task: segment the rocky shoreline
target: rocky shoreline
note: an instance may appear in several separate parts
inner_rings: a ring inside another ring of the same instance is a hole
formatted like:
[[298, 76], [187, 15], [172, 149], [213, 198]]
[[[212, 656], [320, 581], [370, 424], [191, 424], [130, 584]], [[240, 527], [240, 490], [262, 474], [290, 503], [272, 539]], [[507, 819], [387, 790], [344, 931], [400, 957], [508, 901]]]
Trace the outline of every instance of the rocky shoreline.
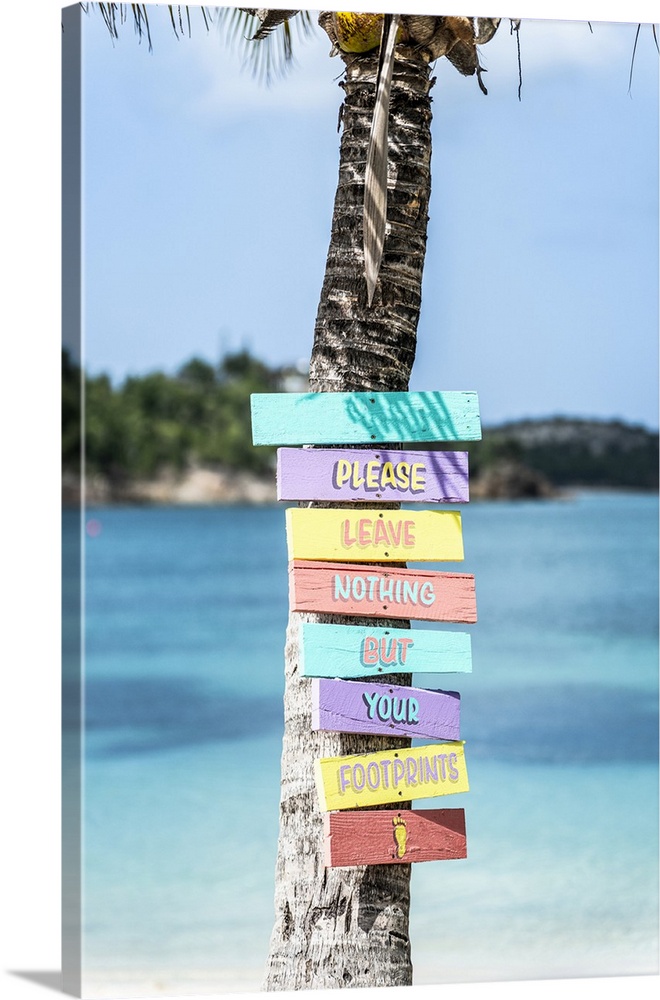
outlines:
[[[129, 505], [164, 505], [199, 506], [241, 504], [259, 505], [276, 502], [275, 477], [261, 478], [249, 473], [232, 470], [195, 467], [181, 472], [166, 470], [153, 479], [112, 481], [106, 477], [97, 474], [86, 479], [86, 502], [88, 506]], [[62, 484], [62, 499], [65, 506], [79, 503], [81, 485], [78, 477], [64, 474]]]
[[[202, 506], [238, 504], [257, 505], [275, 503], [277, 499], [274, 473], [264, 478], [251, 473], [219, 468], [194, 466], [182, 472], [169, 469], [152, 479], [112, 481], [106, 477], [98, 475], [88, 477], [86, 484], [86, 502], [88, 506], [129, 505], [161, 505]], [[559, 496], [560, 492], [541, 474], [513, 460], [504, 460], [492, 464], [470, 482], [471, 499], [545, 499]], [[80, 495], [80, 478], [65, 472], [62, 481], [62, 501], [64, 506], [77, 505]]]

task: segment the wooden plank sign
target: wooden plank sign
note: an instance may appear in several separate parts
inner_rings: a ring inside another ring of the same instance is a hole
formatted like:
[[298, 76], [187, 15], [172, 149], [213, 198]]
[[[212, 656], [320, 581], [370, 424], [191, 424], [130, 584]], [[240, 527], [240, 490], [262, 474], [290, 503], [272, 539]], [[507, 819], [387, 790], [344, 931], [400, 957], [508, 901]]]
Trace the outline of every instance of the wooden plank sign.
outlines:
[[468, 465], [468, 452], [448, 451], [414, 451], [301, 448], [279, 448], [277, 454], [277, 500], [395, 502], [418, 503], [469, 502]]
[[322, 811], [379, 805], [469, 791], [463, 741], [409, 748], [393, 749], [365, 754], [320, 759], [315, 761], [315, 778]]
[[251, 395], [252, 433], [253, 445], [354, 444], [478, 440], [482, 437], [477, 394], [473, 392], [432, 392], [265, 393]]
[[382, 810], [331, 812], [324, 814], [324, 862], [326, 867], [342, 867], [372, 864], [399, 864], [439, 860], [462, 859], [467, 857], [465, 814], [464, 809], [439, 809], [435, 810]]
[[312, 730], [365, 734], [409, 736], [428, 739], [457, 740], [460, 736], [460, 695], [455, 692], [435, 691], [412, 687], [379, 683], [365, 683], [335, 679], [313, 679], [312, 684]]
[[354, 615], [469, 623], [477, 621], [474, 575], [370, 566], [360, 567], [349, 564], [294, 560], [289, 565], [289, 586], [290, 608], [295, 611], [332, 613], [350, 616]]
[[472, 672], [471, 639], [469, 633], [423, 629], [414, 630], [351, 625], [302, 623], [301, 674], [308, 677], [355, 678], [392, 673], [441, 673]]
[[289, 559], [398, 562], [408, 561], [461, 561], [464, 556], [460, 513], [443, 511], [365, 510], [290, 508], [285, 512]]

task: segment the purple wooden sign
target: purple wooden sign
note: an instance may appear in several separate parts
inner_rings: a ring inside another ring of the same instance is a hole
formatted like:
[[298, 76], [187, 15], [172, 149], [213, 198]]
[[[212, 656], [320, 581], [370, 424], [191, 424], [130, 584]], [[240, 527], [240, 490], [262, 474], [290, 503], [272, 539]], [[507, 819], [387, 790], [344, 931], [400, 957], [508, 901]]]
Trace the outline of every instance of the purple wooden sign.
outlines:
[[446, 740], [459, 740], [460, 694], [453, 692], [436, 691], [386, 684], [357, 682], [334, 679], [313, 679], [312, 684], [312, 730], [366, 734], [397, 735]]
[[469, 498], [467, 453], [454, 451], [419, 451], [295, 448], [279, 448], [277, 454], [277, 495], [279, 500], [304, 500], [393, 502], [467, 502]]

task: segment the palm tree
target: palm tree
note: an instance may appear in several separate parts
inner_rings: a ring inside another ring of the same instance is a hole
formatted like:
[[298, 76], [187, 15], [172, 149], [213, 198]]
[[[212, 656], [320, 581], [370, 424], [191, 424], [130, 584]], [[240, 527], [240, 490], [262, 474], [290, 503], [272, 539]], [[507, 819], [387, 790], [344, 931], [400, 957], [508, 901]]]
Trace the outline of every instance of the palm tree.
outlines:
[[[436, 56], [456, 48], [465, 73], [478, 73], [475, 27], [470, 18], [401, 18], [405, 37], [397, 45], [392, 67], [387, 154], [387, 215], [383, 254], [377, 281], [370, 294], [365, 277], [363, 233], [366, 170], [379, 72], [379, 30], [365, 53], [347, 51], [342, 22], [327, 11], [318, 18], [345, 65], [339, 174], [325, 274], [318, 308], [310, 367], [311, 391], [386, 391], [407, 390], [415, 354], [431, 184], [431, 63]], [[311, 732], [310, 682], [299, 674], [299, 628], [302, 620], [329, 621], [328, 617], [290, 613], [285, 658], [284, 734], [275, 901], [276, 914], [264, 986], [268, 989], [292, 989], [400, 985], [413, 983], [409, 933], [410, 865], [387, 865], [324, 869], [323, 830], [314, 783], [314, 759], [411, 745], [404, 739]], [[410, 674], [389, 679], [394, 683], [411, 683]], [[382, 211], [383, 201], [376, 192], [370, 203]], [[464, 40], [448, 22], [460, 21]]]

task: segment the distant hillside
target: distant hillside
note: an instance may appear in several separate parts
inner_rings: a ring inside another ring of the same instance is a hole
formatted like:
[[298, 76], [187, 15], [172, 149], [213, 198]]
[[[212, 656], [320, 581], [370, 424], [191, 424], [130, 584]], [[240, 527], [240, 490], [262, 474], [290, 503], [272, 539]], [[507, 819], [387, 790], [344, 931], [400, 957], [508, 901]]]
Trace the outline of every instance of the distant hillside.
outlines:
[[[252, 447], [249, 397], [252, 392], [307, 391], [306, 373], [293, 366], [272, 368], [246, 351], [226, 355], [214, 366], [198, 358], [189, 359], [173, 376], [158, 372], [128, 378], [115, 387], [106, 375], [84, 376], [86, 431], [84, 447], [89, 502], [202, 503], [258, 503], [275, 501], [275, 447]], [[467, 449], [470, 453], [471, 495], [475, 498], [547, 497], [566, 487], [580, 486], [658, 490], [658, 434], [616, 421], [606, 422], [559, 418], [521, 421], [485, 428], [482, 442], [434, 447]], [[81, 437], [80, 402], [81, 370], [64, 351], [62, 358], [62, 450], [64, 502], [77, 503], [80, 490]]]
[[496, 465], [522, 466], [542, 477], [554, 487], [577, 486], [627, 488], [657, 491], [659, 481], [658, 434], [639, 426], [616, 421], [601, 421], [561, 417], [516, 421], [484, 429], [482, 441], [469, 445], [472, 472], [476, 477]]

